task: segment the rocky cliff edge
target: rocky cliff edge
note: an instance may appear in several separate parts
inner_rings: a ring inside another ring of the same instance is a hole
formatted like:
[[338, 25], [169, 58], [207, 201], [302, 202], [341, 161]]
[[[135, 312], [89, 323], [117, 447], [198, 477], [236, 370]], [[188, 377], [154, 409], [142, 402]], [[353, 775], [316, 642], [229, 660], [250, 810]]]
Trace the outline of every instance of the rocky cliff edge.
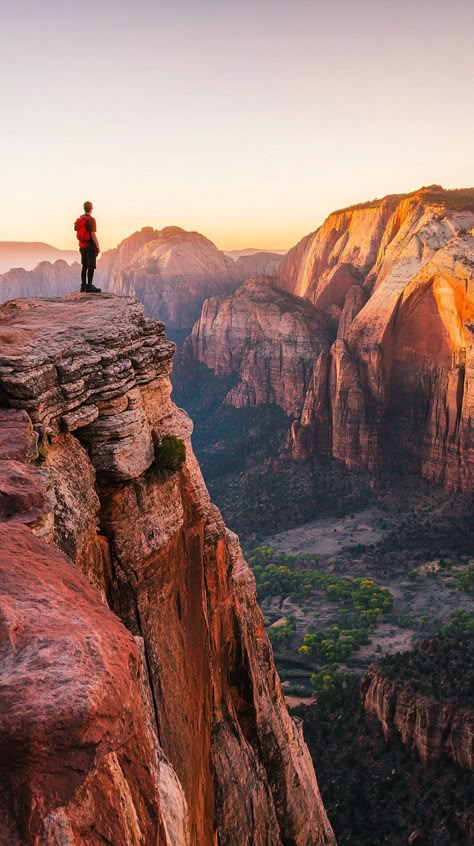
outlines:
[[[0, 841], [11, 846], [98, 846], [107, 842], [119, 846], [242, 846], [245, 842], [261, 846], [334, 844], [333, 836], [321, 803], [312, 764], [298, 725], [288, 716], [256, 598], [254, 580], [242, 556], [237, 537], [227, 530], [210, 500], [191, 449], [191, 422], [171, 401], [169, 376], [173, 349], [160, 322], [143, 317], [143, 308], [133, 298], [71, 294], [63, 299], [11, 301], [0, 308], [0, 708], [3, 716], [0, 732]], [[178, 472], [159, 468], [156, 447], [167, 433], [186, 442], [186, 461]]]

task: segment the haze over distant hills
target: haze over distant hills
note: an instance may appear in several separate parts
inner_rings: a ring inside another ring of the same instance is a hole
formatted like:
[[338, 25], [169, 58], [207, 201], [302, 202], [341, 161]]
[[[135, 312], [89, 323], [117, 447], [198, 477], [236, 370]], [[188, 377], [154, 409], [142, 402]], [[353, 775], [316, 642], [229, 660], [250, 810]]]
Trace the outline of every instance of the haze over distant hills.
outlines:
[[281, 256], [286, 254], [288, 252], [287, 250], [275, 249], [267, 250], [255, 248], [245, 248], [247, 249], [224, 250], [223, 252], [228, 256], [236, 260], [244, 256], [252, 256], [256, 254], [269, 254]]
[[[234, 291], [245, 279], [262, 274], [275, 274], [283, 255], [267, 251], [243, 250], [244, 254], [231, 258], [198, 232], [188, 232], [177, 226], [169, 226], [159, 231], [149, 226], [129, 236], [114, 249], [106, 251], [99, 258], [96, 282], [104, 291], [135, 296], [144, 303], [147, 315], [162, 318], [170, 330], [190, 330], [207, 296]], [[78, 266], [79, 252], [61, 251], [46, 244], [21, 242], [0, 242], [0, 259], [7, 268], [0, 272], [0, 301], [25, 296], [61, 296], [78, 288], [80, 279]]]
[[22, 268], [25, 270], [32, 270], [41, 262], [47, 261], [52, 262], [62, 259], [69, 263], [77, 261], [79, 254], [77, 250], [62, 250], [43, 242], [0, 241], [0, 273], [4, 273], [13, 268]]
[[[4, 273], [13, 268], [22, 268], [26, 270], [32, 270], [41, 262], [49, 262], [53, 263], [62, 259], [70, 264], [79, 260], [78, 250], [63, 250], [43, 242], [11, 241], [0, 241], [0, 273]], [[223, 251], [224, 255], [228, 256], [236, 261], [242, 257], [258, 256], [262, 262], [265, 256], [268, 261], [280, 259], [288, 251], [279, 249], [269, 250], [250, 248]]]

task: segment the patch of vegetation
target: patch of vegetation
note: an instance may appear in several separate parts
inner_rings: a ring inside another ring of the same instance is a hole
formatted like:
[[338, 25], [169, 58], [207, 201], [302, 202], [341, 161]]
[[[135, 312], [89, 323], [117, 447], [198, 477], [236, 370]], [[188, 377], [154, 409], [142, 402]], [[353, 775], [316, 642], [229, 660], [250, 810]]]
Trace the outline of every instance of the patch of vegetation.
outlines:
[[462, 571], [457, 573], [454, 577], [454, 585], [457, 590], [462, 591], [466, 593], [472, 593], [474, 590], [474, 564], [470, 564], [466, 569]]
[[467, 640], [474, 637], [474, 615], [462, 609], [451, 613], [447, 622], [441, 625], [438, 630], [438, 634], [443, 638], [457, 638], [461, 640]]
[[[254, 464], [248, 463], [242, 470], [209, 479], [204, 473], [212, 497], [221, 510], [228, 525], [238, 533], [244, 542], [256, 542], [273, 533], [297, 526], [315, 517], [334, 516], [341, 517], [367, 507], [374, 500], [374, 493], [370, 488], [370, 481], [368, 475], [351, 473], [344, 467], [333, 459], [323, 460], [309, 459], [305, 462], [296, 462], [281, 452], [277, 457], [262, 457]], [[284, 446], [286, 428], [281, 433], [281, 451]]]
[[327, 629], [322, 629], [304, 635], [302, 645], [299, 649], [300, 654], [318, 658], [323, 661], [334, 662], [345, 662], [355, 650], [359, 649], [361, 645], [371, 643], [366, 629], [342, 629], [336, 624]]
[[[270, 546], [262, 546], [254, 549], [246, 557], [255, 575], [259, 601], [279, 599], [281, 608], [286, 598], [307, 608], [318, 604], [318, 598], [323, 598], [335, 605], [333, 621], [330, 626], [315, 628], [305, 634], [298, 651], [302, 657], [318, 663], [334, 665], [335, 671], [339, 670], [338, 663], [346, 662], [361, 645], [370, 643], [369, 632], [382, 616], [393, 608], [393, 598], [389, 591], [381, 587], [371, 578], [360, 578], [340, 577], [333, 573], [314, 568], [314, 563], [319, 561], [318, 556], [297, 556], [278, 553]], [[289, 647], [295, 634], [295, 618], [288, 617], [287, 624], [272, 625], [269, 629], [270, 640], [276, 650]]]
[[354, 204], [345, 208], [339, 209], [331, 214], [340, 214], [346, 212], [361, 210], [366, 209], [376, 208], [385, 200], [392, 204], [394, 208], [401, 200], [411, 195], [403, 194], [396, 194], [392, 195], [389, 195], [383, 198], [375, 198], [371, 200]]
[[325, 694], [331, 699], [335, 698], [338, 693], [352, 687], [357, 684], [356, 676], [348, 671], [341, 671], [336, 663], [331, 663], [321, 667], [321, 669], [311, 675], [311, 684], [317, 695]]
[[[423, 562], [439, 560], [441, 570], [450, 570], [456, 562], [468, 561], [474, 548], [474, 522], [472, 518], [472, 510], [474, 506], [474, 497], [466, 495], [451, 496], [443, 501], [441, 491], [431, 488], [434, 501], [438, 497], [442, 508], [413, 509], [407, 512], [397, 526], [386, 534], [384, 538], [366, 556], [366, 565], [376, 573], [392, 574], [396, 572], [411, 572], [409, 578], [416, 582], [419, 576], [414, 567]], [[417, 479], [416, 484], [421, 493], [428, 493], [427, 485], [423, 480]]]
[[469, 211], [474, 212], [474, 188], [454, 189], [447, 190], [437, 186], [432, 186], [427, 191], [425, 195], [427, 200], [433, 203], [438, 203], [448, 209], [459, 211]]
[[295, 634], [295, 618], [291, 616], [279, 622], [278, 625], [273, 625], [268, 629], [268, 633], [270, 641], [275, 648], [280, 649], [289, 646], [290, 643]]
[[186, 458], [186, 448], [184, 442], [174, 435], [166, 435], [155, 447], [155, 460], [156, 466], [160, 469], [166, 470], [174, 472], [179, 471]]
[[259, 602], [266, 598], [289, 597], [294, 600], [311, 600], [316, 592], [322, 592], [328, 599], [341, 607], [353, 611], [353, 619], [357, 619], [362, 625], [372, 625], [379, 616], [392, 608], [393, 599], [389, 591], [379, 587], [373, 579], [341, 577], [307, 565], [319, 560], [318, 556], [292, 556], [277, 552], [270, 546], [254, 548], [247, 556], [247, 560], [255, 575]]

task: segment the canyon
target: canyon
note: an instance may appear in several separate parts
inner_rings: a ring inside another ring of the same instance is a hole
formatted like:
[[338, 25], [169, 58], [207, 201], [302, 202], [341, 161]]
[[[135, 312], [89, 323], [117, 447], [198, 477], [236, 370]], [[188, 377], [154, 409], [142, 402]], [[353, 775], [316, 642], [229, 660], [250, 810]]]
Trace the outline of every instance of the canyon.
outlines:
[[[446, 191], [435, 185], [409, 195], [396, 195], [333, 213], [317, 231], [307, 236], [283, 258], [276, 274], [267, 278], [268, 299], [263, 332], [267, 343], [261, 354], [236, 354], [236, 350], [250, 349], [262, 329], [261, 288], [265, 281], [260, 277], [258, 286], [248, 283], [236, 293], [207, 301], [187, 345], [195, 360], [216, 373], [235, 371], [239, 385], [225, 400], [238, 406], [275, 402], [294, 418], [286, 443], [293, 457], [303, 460], [310, 456], [333, 457], [352, 470], [376, 474], [395, 468], [421, 475], [452, 490], [474, 490], [474, 189]], [[313, 305], [312, 320], [325, 330], [293, 325], [291, 318], [302, 311], [302, 302]], [[283, 372], [282, 344], [293, 353], [291, 381]], [[309, 330], [314, 348], [313, 362], [309, 364], [306, 340]], [[283, 308], [279, 288], [288, 293]], [[237, 303], [244, 320], [235, 320]]]
[[[0, 841], [17, 846], [162, 844], [168, 846], [305, 846], [335, 843], [326, 809], [340, 842], [372, 843], [370, 829], [395, 845], [419, 837], [418, 815], [436, 846], [473, 840], [466, 779], [473, 762], [472, 710], [405, 684], [378, 662], [362, 680], [363, 728], [350, 722], [360, 706], [352, 700], [324, 716], [323, 702], [299, 712], [316, 766], [323, 759], [323, 802], [299, 722], [288, 715], [252, 576], [236, 537], [213, 505], [191, 444], [193, 424], [180, 406], [199, 409], [195, 443], [215, 499], [245, 543], [299, 525], [297, 545], [339, 577], [380, 573], [397, 596], [393, 620], [377, 623], [372, 642], [356, 653], [354, 680], [379, 651], [388, 656], [440, 622], [447, 608], [471, 608], [469, 597], [452, 596], [456, 580], [473, 559], [468, 497], [474, 491], [473, 378], [474, 292], [474, 190], [449, 191], [435, 186], [337, 211], [284, 256], [256, 251], [231, 259], [200, 234], [175, 227], [142, 229], [100, 258], [98, 283], [111, 292], [96, 297], [67, 293], [77, 287], [79, 266], [44, 261], [33, 270], [13, 269], [1, 276], [0, 337], [0, 593], [1, 709], [7, 716], [0, 730]], [[377, 821], [387, 805], [377, 804], [378, 785], [391, 780], [389, 764], [403, 780], [394, 792], [398, 804], [418, 793], [406, 819]], [[310, 615], [283, 596], [269, 606], [273, 620], [290, 611], [311, 631]], [[162, 446], [170, 436], [186, 446], [185, 462], [165, 464]], [[370, 820], [359, 820], [360, 790], [375, 794]], [[419, 783], [438, 795], [439, 819], [432, 821]], [[442, 662], [433, 646], [420, 647], [434, 661], [429, 676], [443, 683]], [[327, 543], [316, 547], [310, 535], [327, 521]], [[404, 477], [408, 494], [394, 493], [393, 470]], [[350, 750], [353, 746], [372, 772], [366, 778]], [[402, 592], [415, 616], [399, 616]], [[464, 805], [442, 798], [461, 789]], [[322, 728], [313, 723], [314, 706], [323, 714]], [[182, 347], [176, 352], [160, 318]], [[332, 611], [319, 602], [315, 621]], [[325, 730], [337, 739], [322, 751]], [[57, 299], [17, 299], [40, 293]]]
[[[243, 558], [237, 537], [225, 527], [219, 512], [211, 502], [191, 446], [192, 421], [171, 400], [170, 376], [174, 345], [166, 337], [163, 323], [144, 316], [142, 305], [128, 296], [67, 294], [63, 299], [15, 299], [0, 307], [0, 552], [1, 710], [5, 716], [0, 731], [0, 840], [13, 846], [76, 846], [152, 844], [172, 846], [313, 846], [334, 843], [300, 725], [289, 717], [256, 598], [254, 579]], [[186, 459], [179, 468], [160, 463], [160, 446], [168, 436], [180, 439], [186, 446]]]
[[230, 296], [213, 297], [205, 301], [200, 319], [195, 325], [191, 335], [185, 342], [182, 355], [184, 369], [191, 369], [194, 361], [205, 363], [218, 377], [238, 372], [240, 381], [227, 395], [226, 402], [237, 407], [267, 403], [276, 403], [288, 414], [296, 417], [300, 415], [315, 360], [330, 342], [330, 331], [324, 316], [309, 303], [285, 293], [276, 287], [274, 278], [264, 277], [251, 279]]

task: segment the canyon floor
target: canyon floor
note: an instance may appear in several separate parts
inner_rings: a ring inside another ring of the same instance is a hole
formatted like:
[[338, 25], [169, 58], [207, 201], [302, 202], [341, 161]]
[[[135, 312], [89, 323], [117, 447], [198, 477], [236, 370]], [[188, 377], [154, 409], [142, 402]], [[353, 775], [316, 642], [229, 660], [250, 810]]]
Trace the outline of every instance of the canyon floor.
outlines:
[[343, 689], [311, 691], [311, 676], [321, 671], [322, 660], [298, 655], [305, 634], [320, 630], [328, 631], [337, 620], [336, 604], [319, 591], [312, 602], [297, 602], [294, 597], [268, 597], [260, 602], [270, 631], [284, 619], [294, 620], [294, 635], [282, 648], [274, 643], [275, 655], [291, 713], [303, 720], [305, 738], [314, 757], [322, 796], [339, 844], [402, 846], [408, 842], [428, 846], [462, 846], [473, 842], [469, 821], [474, 794], [473, 774], [445, 760], [425, 768], [411, 749], [404, 747], [397, 736], [386, 742], [380, 723], [360, 705], [359, 681], [371, 663], [385, 656], [410, 650], [420, 641], [450, 625], [459, 611], [474, 615], [474, 595], [468, 578], [465, 591], [461, 586], [462, 575], [472, 571], [472, 505], [469, 497], [451, 495], [413, 479], [403, 481], [391, 478], [375, 496], [372, 505], [346, 515], [315, 518], [298, 527], [267, 536], [261, 545], [288, 560], [288, 566], [316, 567], [338, 579], [370, 577], [393, 596], [393, 605], [370, 630], [370, 642], [362, 645], [337, 666], [337, 672], [349, 673]]
[[[432, 634], [449, 619], [453, 612], [461, 610], [474, 613], [474, 594], [459, 589], [459, 577], [469, 568], [471, 560], [466, 552], [471, 534], [469, 530], [470, 498], [453, 495], [411, 479], [402, 481], [391, 479], [375, 496], [373, 505], [346, 515], [316, 518], [297, 527], [265, 537], [261, 546], [274, 548], [275, 553], [297, 558], [305, 566], [306, 556], [317, 558], [317, 567], [339, 577], [374, 578], [379, 586], [388, 590], [393, 598], [393, 607], [380, 620], [370, 633], [370, 643], [361, 646], [343, 666], [360, 675], [370, 663], [383, 655], [410, 649], [417, 641]], [[295, 634], [287, 650], [277, 650], [282, 677], [295, 678], [294, 666], [288, 671], [288, 651], [296, 656], [304, 634], [329, 626], [335, 621], [335, 605], [320, 592], [313, 602], [299, 602], [290, 596], [263, 598], [261, 604], [268, 625], [277, 624], [283, 618], [293, 617], [295, 621]], [[303, 661], [298, 680], [304, 684], [315, 668], [312, 663], [305, 671]], [[295, 705], [300, 698], [289, 695], [288, 704]]]

